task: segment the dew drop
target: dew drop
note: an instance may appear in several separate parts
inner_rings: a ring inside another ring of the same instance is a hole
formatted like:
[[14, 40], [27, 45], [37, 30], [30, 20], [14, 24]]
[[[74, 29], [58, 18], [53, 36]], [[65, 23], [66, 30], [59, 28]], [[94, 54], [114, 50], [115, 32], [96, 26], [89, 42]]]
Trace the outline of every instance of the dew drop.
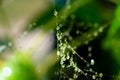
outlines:
[[10, 43], [9, 41], [8, 46], [11, 47], [12, 45], [11, 41]]
[[88, 48], [89, 53], [90, 51], [91, 53], [92, 48], [90, 45]]
[[58, 12], [56, 11], [54, 11], [54, 16], [56, 16], [57, 18]]
[[93, 34], [95, 37], [98, 36], [98, 32], [94, 32]]
[[96, 75], [99, 73], [95, 72]]
[[63, 15], [62, 14], [61, 19], [65, 19], [65, 16]]
[[59, 30], [60, 28], [61, 27], [57, 26], [56, 30]]
[[99, 77], [103, 77], [103, 74], [101, 73], [100, 72]]
[[69, 80], [74, 80], [71, 78], [69, 78]]
[[100, 29], [99, 27], [99, 32], [103, 32], [103, 27], [101, 27]]
[[75, 78], [79, 77], [75, 74], [73, 76], [73, 78], [77, 79]]
[[90, 67], [90, 64], [87, 64], [87, 67]]
[[75, 72], [77, 72], [77, 70], [79, 69], [75, 68]]
[[83, 75], [87, 76], [89, 74], [86, 73]]
[[62, 68], [65, 68], [65, 65], [62, 65]]
[[11, 76], [12, 72], [11, 68], [7, 67], [4, 67], [2, 70], [2, 76], [7, 77]]
[[69, 32], [65, 32], [64, 34], [65, 36], [69, 36]]
[[67, 59], [70, 59], [70, 56], [67, 56]]
[[93, 69], [91, 68], [88, 70], [91, 72], [93, 72]]
[[60, 52], [58, 50], [57, 53], [58, 57], [60, 54]]
[[90, 53], [88, 53], [88, 57], [92, 57], [92, 54]]
[[88, 41], [85, 41], [86, 46], [88, 43]]
[[69, 5], [67, 5], [67, 9], [71, 9], [71, 6]]
[[36, 23], [34, 21], [33, 26], [36, 26]]
[[94, 79], [96, 79], [96, 76], [94, 75], [91, 77]]
[[81, 32], [78, 30], [77, 29], [76, 34], [79, 34]]
[[95, 64], [95, 62], [92, 58], [90, 64], [93, 65]]
[[22, 38], [27, 35], [27, 31], [24, 31], [22, 35], [19, 37]]
[[79, 70], [78, 68], [78, 72], [81, 72], [80, 68]]
[[3, 52], [7, 47], [5, 45], [1, 45], [3, 46], [0, 46], [0, 52]]

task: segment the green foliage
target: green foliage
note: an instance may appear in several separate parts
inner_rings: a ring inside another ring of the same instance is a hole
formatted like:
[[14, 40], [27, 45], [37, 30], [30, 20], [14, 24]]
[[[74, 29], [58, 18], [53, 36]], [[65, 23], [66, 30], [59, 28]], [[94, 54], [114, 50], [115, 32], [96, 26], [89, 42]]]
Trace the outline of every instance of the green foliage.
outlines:
[[[36, 80], [35, 68], [32, 63], [32, 62], [29, 58], [28, 56], [24, 55], [26, 53], [20, 52], [16, 52], [14, 56], [12, 56], [12, 58], [6, 63], [4, 63], [6, 64], [2, 66], [4, 67], [2, 67], [0, 72], [1, 76], [0, 78], [2, 79], [3, 78], [5, 80]], [[8, 69], [5, 69], [6, 68]]]
[[[120, 46], [119, 47], [120, 43], [119, 40], [120, 40], [119, 36], [120, 37], [119, 33], [120, 29], [120, 15], [119, 17], [120, 13], [120, 6], [118, 3], [115, 13], [115, 17], [109, 30], [107, 36], [105, 43], [104, 42], [105, 47], [112, 51], [114, 53], [112, 53], [115, 59], [116, 59], [119, 65], [120, 59], [119, 55], [120, 57], [119, 52], [120, 48], [119, 50]], [[113, 48], [113, 46], [114, 46], [114, 47]]]

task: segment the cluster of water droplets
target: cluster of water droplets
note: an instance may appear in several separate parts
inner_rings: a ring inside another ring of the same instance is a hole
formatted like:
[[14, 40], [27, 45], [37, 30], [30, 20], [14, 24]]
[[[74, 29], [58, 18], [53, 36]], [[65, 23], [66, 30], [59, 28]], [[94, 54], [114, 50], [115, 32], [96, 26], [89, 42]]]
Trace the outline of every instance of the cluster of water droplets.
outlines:
[[[58, 24], [56, 28], [57, 34], [56, 32], [57, 40], [57, 55], [59, 56], [60, 60], [60, 62], [61, 68], [66, 69], [72, 67], [74, 69], [73, 73], [74, 71], [73, 77], [69, 77], [69, 80], [73, 80], [79, 77], [79, 74], [82, 74], [88, 78], [88, 79], [89, 80], [89, 78], [90, 77], [90, 78], [95, 79], [102, 80], [100, 79], [104, 76], [103, 75], [102, 73], [98, 73], [94, 71], [93, 70], [91, 67], [92, 66], [94, 66], [95, 62], [95, 61], [92, 57], [92, 51], [91, 53], [92, 49], [92, 46], [88, 46], [88, 57], [91, 58], [90, 62], [87, 61], [77, 53], [75, 49], [76, 49], [77, 46], [71, 46], [67, 40], [67, 38], [70, 36], [68, 35], [66, 39], [65, 35], [66, 36], [61, 30], [62, 26], [63, 28], [62, 24]], [[81, 60], [88, 65], [86, 65], [87, 67], [87, 68], [83, 70], [82, 69], [78, 67], [77, 62], [74, 61], [74, 57], [72, 56], [77, 55], [80, 59]], [[76, 32], [77, 33], [79, 33], [78, 29]], [[66, 64], [67, 61], [69, 64]], [[96, 33], [99, 33], [99, 29], [98, 32]], [[94, 37], [94, 32], [93, 35]], [[91, 73], [93, 74], [88, 74]], [[88, 77], [86, 76], [90, 76], [89, 77]], [[101, 30], [100, 31], [101, 33]]]
[[[71, 80], [77, 79], [80, 75], [81, 74], [82, 74], [89, 80], [93, 79], [102, 80], [100, 79], [104, 76], [103, 75], [102, 73], [98, 73], [93, 70], [90, 66], [94, 66], [95, 62], [95, 61], [92, 57], [92, 52], [91, 54], [92, 48], [90, 45], [88, 48], [88, 57], [92, 58], [91, 59], [90, 62], [87, 61], [76, 52], [76, 47], [78, 46], [71, 46], [67, 40], [70, 39], [68, 40], [72, 40], [72, 35], [71, 37], [69, 33], [65, 33], [61, 31], [61, 29], [63, 26], [63, 24], [57, 22], [58, 13], [55, 9], [54, 14], [56, 18], [56, 27], [57, 25], [56, 29], [57, 43], [57, 55], [59, 56], [61, 68], [60, 70], [62, 70], [72, 67], [74, 70], [73, 77], [69, 77], [68, 74], [67, 77], [69, 80]], [[93, 24], [95, 25], [89, 24], [90, 25], [95, 27], [95, 31], [94, 29], [91, 33], [90, 31], [90, 35], [89, 32], [86, 37], [87, 37], [85, 41], [83, 43], [88, 45], [88, 44], [92, 39], [96, 37], [101, 33], [103, 32], [104, 26], [100, 27], [97, 26], [99, 26], [98, 23]], [[87, 67], [87, 69], [82, 69], [78, 66], [76, 61], [75, 61], [73, 56], [76, 55], [81, 59], [79, 60], [81, 60], [88, 65], [86, 65]], [[66, 8], [68, 10], [72, 7], [68, 4]], [[80, 32], [79, 30], [78, 30], [76, 30], [76, 34], [78, 34], [79, 36]], [[64, 13], [63, 16], [61, 16], [62, 19], [64, 15], [65, 17]], [[84, 25], [84, 23], [81, 23], [81, 25]], [[70, 64], [66, 64], [67, 61]], [[66, 75], [64, 76], [63, 77], [67, 76]], [[67, 39], [66, 37], [67, 35]]]
[[[74, 79], [78, 77], [77, 74], [82, 71], [80, 70], [82, 69], [78, 68], [77, 64], [73, 61], [73, 57], [72, 54], [76, 54], [75, 49], [74, 51], [74, 47], [73, 49], [72, 46], [68, 43], [66, 38], [64, 38], [64, 34], [60, 31], [60, 27], [62, 27], [62, 25], [58, 26], [57, 25], [56, 31], [57, 29], [56, 37], [57, 35], [57, 55], [59, 56], [60, 60], [61, 69], [62, 68], [66, 68], [73, 67], [75, 72], [73, 76]], [[66, 66], [66, 62], [67, 60], [69, 64], [67, 65]]]

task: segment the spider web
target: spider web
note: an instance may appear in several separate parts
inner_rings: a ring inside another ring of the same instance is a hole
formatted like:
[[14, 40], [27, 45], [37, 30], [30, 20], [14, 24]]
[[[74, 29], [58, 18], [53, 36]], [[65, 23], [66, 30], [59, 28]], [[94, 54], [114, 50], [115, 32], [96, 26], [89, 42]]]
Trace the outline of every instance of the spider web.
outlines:
[[[91, 59], [91, 62], [89, 62], [77, 53], [76, 50], [77, 46], [74, 46], [74, 47], [70, 44], [69, 43], [69, 38], [72, 41], [70, 33], [66, 31], [63, 31], [63, 30], [66, 25], [65, 24], [65, 20], [64, 22], [60, 22], [59, 24], [58, 19], [58, 17], [59, 13], [57, 11], [55, 7], [55, 1], [53, 0], [54, 10], [54, 14], [56, 18], [56, 28], [57, 44], [57, 55], [59, 56], [60, 62], [60, 69], [58, 70], [59, 74], [58, 72], [59, 76], [59, 79], [67, 79], [72, 80], [82, 78], [80, 79], [84, 78], [80, 76], [85, 76], [86, 79], [89, 80], [95, 79], [100, 80], [101, 80], [101, 79], [103, 75], [102, 73], [98, 73], [94, 71], [93, 70], [90, 66], [90, 65], [94, 65], [95, 62], [94, 59]], [[64, 14], [66, 14], [69, 9], [70, 11], [71, 7], [70, 2], [72, 1], [68, 0], [66, 2], [65, 9], [66, 7], [66, 10], [62, 16], [66, 17], [67, 18]], [[81, 65], [85, 64], [87, 65], [83, 67], [86, 67], [82, 69], [82, 67], [81, 69], [79, 65], [78, 67], [77, 61], [75, 61], [75, 58], [78, 57], [81, 62], [82, 60], [83, 64], [81, 64]], [[72, 76], [67, 73], [68, 72], [64, 70], [67, 69], [69, 68], [71, 68], [69, 69], [74, 68], [72, 69], [74, 73], [73, 72]], [[89, 55], [89, 57], [91, 57], [91, 53], [92, 47], [90, 47], [92, 46], [88, 47]], [[93, 33], [94, 36], [96, 36], [99, 34], [97, 33]], [[79, 32], [77, 29], [76, 33], [79, 34]], [[99, 29], [100, 33], [102, 30], [103, 29]], [[85, 42], [85, 44], [88, 44], [88, 42]], [[69, 27], [72, 25], [68, 25]]]

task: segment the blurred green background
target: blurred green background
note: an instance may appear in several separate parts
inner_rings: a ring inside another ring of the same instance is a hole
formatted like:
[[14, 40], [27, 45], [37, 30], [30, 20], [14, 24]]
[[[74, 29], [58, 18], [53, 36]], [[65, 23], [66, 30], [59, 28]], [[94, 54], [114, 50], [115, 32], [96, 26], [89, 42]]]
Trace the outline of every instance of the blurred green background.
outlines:
[[[61, 30], [67, 39], [69, 44], [76, 47], [76, 52], [86, 60], [89, 62], [94, 59], [95, 64], [91, 66], [92, 69], [99, 73], [103, 74], [102, 80], [120, 80], [120, 41], [119, 43], [120, 37], [119, 33], [120, 31], [120, 0], [0, 0], [0, 80], [67, 80], [69, 79], [60, 76], [66, 76], [59, 73], [60, 66], [59, 62], [59, 58], [56, 53], [57, 49], [57, 45], [56, 30], [56, 25], [61, 24], [63, 25]], [[87, 67], [78, 60], [77, 63], [80, 68], [85, 68]], [[83, 76], [79, 75], [77, 80], [90, 80]], [[90, 56], [89, 53], [88, 47], [91, 45], [92, 49]], [[66, 74], [70, 74], [74, 72], [65, 71]], [[54, 15], [55, 10], [58, 12]], [[76, 61], [79, 57], [75, 57]], [[65, 34], [69, 32], [69, 35]], [[87, 73], [91, 75], [93, 73]], [[89, 79], [92, 80], [92, 78]]]

